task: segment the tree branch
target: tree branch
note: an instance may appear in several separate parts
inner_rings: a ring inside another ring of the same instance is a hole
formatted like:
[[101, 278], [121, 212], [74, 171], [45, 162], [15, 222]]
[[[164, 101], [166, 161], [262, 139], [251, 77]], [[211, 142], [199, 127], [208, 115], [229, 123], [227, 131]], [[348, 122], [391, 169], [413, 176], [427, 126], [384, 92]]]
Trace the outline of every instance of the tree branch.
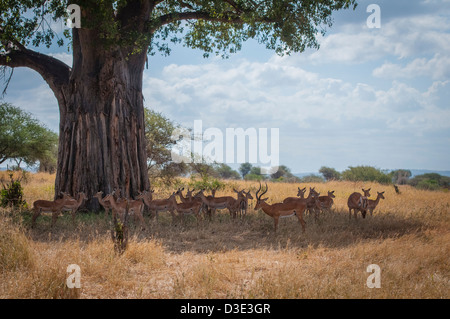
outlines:
[[48, 84], [52, 90], [56, 93], [60, 90], [62, 86], [68, 83], [71, 70], [71, 68], [61, 61], [50, 56], [27, 49], [22, 45], [18, 47], [15, 43], [14, 45], [20, 49], [14, 49], [0, 55], [0, 66], [5, 66], [13, 68], [18, 67], [27, 67], [39, 73]]
[[[227, 15], [225, 14], [220, 17], [214, 16], [207, 12], [201, 11], [185, 11], [187, 12], [169, 13], [161, 16], [153, 22], [150, 30], [148, 31], [152, 33], [162, 26], [174, 22], [184, 20], [197, 20], [214, 21], [226, 23], [242, 24], [246, 22], [240, 18], [239, 15]], [[266, 20], [263, 22], [274, 22], [272, 21]]]

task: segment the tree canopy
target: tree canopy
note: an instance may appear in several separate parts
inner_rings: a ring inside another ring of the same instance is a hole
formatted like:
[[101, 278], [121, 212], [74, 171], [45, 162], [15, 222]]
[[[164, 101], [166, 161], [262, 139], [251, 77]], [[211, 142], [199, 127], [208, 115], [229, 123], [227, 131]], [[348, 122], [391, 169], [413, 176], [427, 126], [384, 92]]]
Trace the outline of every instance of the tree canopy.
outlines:
[[[215, 0], [211, 1], [197, 0], [147, 0], [135, 1], [125, 0], [113, 1], [79, 0], [75, 2], [82, 9], [81, 26], [96, 34], [104, 46], [120, 46], [130, 54], [137, 53], [147, 49], [149, 53], [161, 52], [166, 55], [170, 53], [170, 43], [182, 43], [188, 47], [202, 49], [207, 56], [212, 53], [225, 56], [241, 49], [242, 42], [252, 38], [279, 54], [304, 51], [307, 47], [318, 48], [317, 34], [325, 32], [332, 24], [331, 12], [356, 6], [356, 0], [310, 0], [296, 1], [280, 0], [276, 1], [258, 0]], [[52, 27], [54, 23], [68, 18], [67, 7], [76, 1], [36, 0], [20, 1], [16, 0], [0, 1], [0, 48], [2, 65], [9, 63], [13, 66], [26, 61], [33, 65], [40, 56], [32, 57], [28, 46], [38, 47], [42, 45], [50, 47], [55, 43], [60, 46], [70, 46], [79, 40], [68, 28], [59, 33]]]
[[19, 108], [7, 103], [2, 103], [0, 106], [0, 164], [8, 160], [15, 160], [19, 164], [24, 161], [27, 165], [32, 165], [39, 161], [48, 160], [56, 146], [58, 142], [58, 138], [57, 134], [48, 129], [30, 114], [24, 111]]

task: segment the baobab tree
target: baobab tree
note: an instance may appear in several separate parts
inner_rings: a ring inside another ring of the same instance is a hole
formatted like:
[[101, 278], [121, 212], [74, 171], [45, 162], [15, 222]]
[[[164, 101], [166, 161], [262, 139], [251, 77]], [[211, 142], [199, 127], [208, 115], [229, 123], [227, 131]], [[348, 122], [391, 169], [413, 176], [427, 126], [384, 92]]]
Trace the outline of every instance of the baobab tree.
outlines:
[[[325, 27], [332, 27], [332, 12], [356, 6], [356, 0], [300, 0], [296, 1], [278, 0], [123, 0], [115, 1], [79, 0], [75, 1], [37, 0], [10, 0], [0, 2], [0, 64], [3, 68], [3, 75], [8, 84], [13, 68], [26, 67], [39, 73], [53, 91], [59, 106], [60, 118], [59, 146], [55, 194], [63, 191], [74, 194], [83, 191], [91, 198], [98, 190], [108, 194], [113, 188], [119, 188], [124, 196], [132, 196], [138, 192], [149, 188], [145, 144], [143, 96], [142, 92], [143, 74], [148, 57], [157, 52], [170, 53], [169, 43], [178, 42], [192, 48], [203, 50], [205, 55], [214, 54], [226, 56], [241, 49], [242, 42], [252, 38], [279, 54], [288, 54], [303, 51], [307, 48], [318, 48], [317, 33], [325, 33]], [[50, 22], [68, 18], [67, 7], [72, 4], [78, 5], [81, 10], [81, 28], [66, 29], [59, 34], [52, 30]], [[69, 66], [52, 56], [38, 52], [41, 46], [49, 47], [55, 44], [62, 46], [68, 46], [73, 56], [73, 65]]]

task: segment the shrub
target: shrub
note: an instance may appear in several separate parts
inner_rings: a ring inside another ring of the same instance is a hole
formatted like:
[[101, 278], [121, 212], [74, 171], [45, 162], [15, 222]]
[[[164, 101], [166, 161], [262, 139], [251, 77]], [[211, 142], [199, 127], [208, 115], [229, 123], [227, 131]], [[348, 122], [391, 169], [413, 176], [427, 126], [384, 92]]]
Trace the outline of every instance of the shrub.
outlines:
[[431, 190], [438, 190], [444, 188], [448, 188], [450, 184], [450, 177], [439, 175], [441, 174], [433, 173], [428, 173], [426, 174], [418, 175], [408, 181], [410, 185], [420, 189]]
[[349, 181], [364, 181], [377, 182], [383, 184], [391, 184], [391, 178], [388, 174], [384, 172], [379, 169], [369, 166], [358, 166], [356, 167], [350, 167], [346, 170], [342, 172], [342, 179]]
[[3, 189], [1, 190], [0, 197], [1, 202], [0, 203], [2, 207], [12, 207], [16, 208], [27, 207], [27, 204], [25, 200], [23, 200], [23, 189], [21, 185], [21, 179], [14, 179], [13, 174], [14, 173], [10, 173], [10, 182], [5, 184], [2, 180]]

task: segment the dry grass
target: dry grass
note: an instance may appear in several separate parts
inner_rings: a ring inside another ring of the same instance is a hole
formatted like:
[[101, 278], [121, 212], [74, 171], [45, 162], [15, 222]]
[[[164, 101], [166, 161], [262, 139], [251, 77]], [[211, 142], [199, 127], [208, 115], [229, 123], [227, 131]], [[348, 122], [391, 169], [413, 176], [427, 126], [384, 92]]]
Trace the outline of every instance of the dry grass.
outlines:
[[[172, 225], [169, 214], [161, 214], [158, 224], [146, 217], [147, 226], [145, 232], [133, 227], [131, 241], [126, 252], [122, 256], [115, 255], [110, 237], [110, 221], [101, 214], [79, 214], [74, 226], [69, 216], [60, 217], [54, 229], [50, 229], [50, 216], [39, 217], [35, 230], [30, 228], [30, 215], [27, 211], [13, 213], [2, 210], [0, 224], [0, 297], [5, 298], [449, 298], [450, 212], [450, 193], [421, 191], [405, 186], [401, 188], [402, 195], [397, 195], [392, 187], [367, 183], [331, 182], [330, 183], [301, 185], [297, 184], [269, 183], [268, 197], [274, 203], [288, 196], [295, 196], [298, 186], [314, 187], [322, 194], [335, 189], [336, 198], [333, 212], [321, 216], [318, 222], [307, 215], [307, 231], [303, 234], [295, 217], [281, 220], [277, 234], [273, 233], [273, 220], [263, 213], [251, 210], [243, 220], [232, 220], [226, 211], [219, 212], [212, 222], [205, 220], [198, 228], [194, 218], [189, 218], [182, 224]], [[353, 191], [360, 191], [362, 187], [372, 189], [372, 197], [384, 189], [386, 199], [381, 201], [372, 218], [349, 220], [345, 201]], [[43, 174], [33, 174], [24, 186], [25, 198], [29, 204], [39, 198], [52, 198], [54, 176]], [[66, 269], [69, 264], [78, 264], [81, 269], [81, 289], [68, 289], [65, 284], [67, 276]], [[372, 263], [381, 267], [381, 288], [369, 289], [366, 285], [368, 274], [366, 269]], [[232, 187], [256, 190], [257, 182], [232, 182], [216, 195], [233, 195]]]

